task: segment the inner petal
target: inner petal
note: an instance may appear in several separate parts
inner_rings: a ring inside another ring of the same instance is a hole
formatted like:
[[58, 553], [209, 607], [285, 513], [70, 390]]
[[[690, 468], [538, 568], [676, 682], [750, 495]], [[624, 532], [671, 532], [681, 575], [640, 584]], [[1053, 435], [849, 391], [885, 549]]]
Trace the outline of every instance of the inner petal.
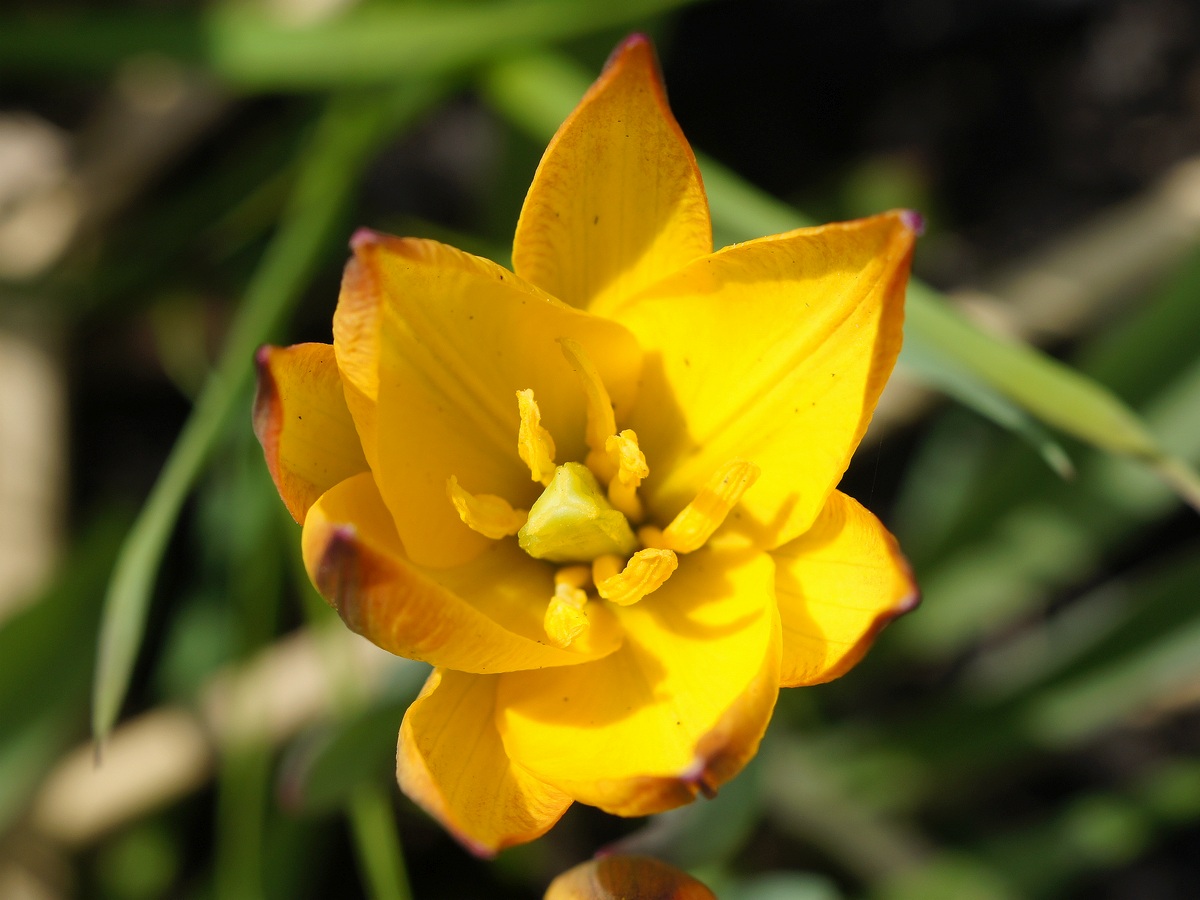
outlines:
[[644, 815], [685, 803], [701, 790], [714, 790], [739, 770], [756, 749], [777, 696], [780, 661], [778, 613], [774, 601], [774, 566], [767, 554], [735, 555], [706, 549], [690, 556], [650, 603], [615, 608], [625, 630], [625, 645], [607, 660], [567, 669], [502, 676], [496, 718], [509, 755], [540, 779], [568, 791], [579, 800], [622, 815]]

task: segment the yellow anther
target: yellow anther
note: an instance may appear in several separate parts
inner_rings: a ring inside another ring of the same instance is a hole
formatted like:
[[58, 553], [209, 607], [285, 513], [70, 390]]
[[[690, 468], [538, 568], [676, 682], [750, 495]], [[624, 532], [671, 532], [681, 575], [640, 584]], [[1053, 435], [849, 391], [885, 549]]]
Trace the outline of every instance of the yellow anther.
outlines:
[[560, 569], [555, 576], [555, 593], [544, 615], [543, 626], [549, 640], [558, 647], [566, 648], [590, 626], [584, 608], [588, 600], [585, 587], [591, 583], [591, 572], [589, 567], [580, 565]]
[[517, 391], [520, 420], [518, 439], [518, 450], [520, 457], [530, 468], [532, 480], [548, 485], [553, 477], [555, 466], [554, 460], [555, 448], [553, 439], [549, 432], [541, 426], [541, 416], [532, 389]]
[[621, 573], [625, 565], [625, 558], [615, 554], [610, 554], [598, 557], [592, 562], [592, 575], [593, 583], [597, 584]]
[[451, 475], [447, 482], [447, 493], [460, 518], [469, 528], [494, 540], [516, 534], [525, 523], [528, 515], [526, 511], [514, 509], [508, 502], [499, 496], [488, 494], [473, 495], [460, 486], [455, 476]]
[[597, 582], [597, 591], [602, 598], [623, 606], [632, 605], [660, 587], [667, 581], [678, 565], [677, 555], [669, 549], [645, 548], [634, 554], [621, 572]]
[[612, 402], [598, 371], [579, 343], [569, 338], [560, 338], [559, 342], [565, 357], [579, 378], [585, 395], [587, 421], [585, 439], [590, 452], [584, 462], [601, 483], [607, 485], [618, 470], [605, 449], [606, 440], [617, 432]]
[[682, 509], [663, 531], [659, 539], [651, 541], [642, 540], [648, 546], [657, 546], [685, 553], [695, 551], [704, 545], [749, 488], [755, 483], [760, 473], [759, 466], [745, 460], [733, 460], [720, 468], [700, 491], [694, 500]]
[[636, 433], [627, 429], [618, 434], [609, 436], [605, 443], [605, 451], [609, 460], [617, 470], [608, 487], [608, 498], [611, 504], [635, 523], [643, 518], [643, 508], [636, 492], [641, 482], [650, 472], [644, 455], [639, 448]]

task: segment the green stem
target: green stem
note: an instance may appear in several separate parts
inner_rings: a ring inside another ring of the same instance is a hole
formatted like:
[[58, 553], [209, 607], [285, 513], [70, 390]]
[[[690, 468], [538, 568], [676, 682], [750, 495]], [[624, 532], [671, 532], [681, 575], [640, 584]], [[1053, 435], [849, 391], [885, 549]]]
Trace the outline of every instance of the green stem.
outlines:
[[408, 882], [402, 846], [387, 790], [372, 780], [364, 780], [354, 790], [348, 809], [361, 871], [370, 895], [375, 900], [411, 900], [412, 894]]

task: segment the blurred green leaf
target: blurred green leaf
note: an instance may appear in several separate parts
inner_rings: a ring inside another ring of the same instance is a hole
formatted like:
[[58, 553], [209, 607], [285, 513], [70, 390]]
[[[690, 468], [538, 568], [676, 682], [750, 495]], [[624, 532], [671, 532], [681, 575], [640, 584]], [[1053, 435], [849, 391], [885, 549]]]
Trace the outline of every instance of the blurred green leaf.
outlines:
[[936, 347], [950, 362], [962, 366], [1048, 424], [1106, 451], [1139, 460], [1150, 466], [1190, 504], [1200, 509], [1200, 481], [1186, 463], [1166, 453], [1139, 417], [1107, 389], [1085, 375], [1027, 345], [1014, 343], [978, 330], [953, 309], [941, 302], [935, 291], [915, 281], [909, 287], [906, 327], [909, 333], [918, 333], [927, 345]]
[[881, 889], [869, 895], [875, 900], [1016, 900], [1017, 895], [985, 866], [972, 857], [947, 855], [905, 872], [890, 881]]
[[1041, 424], [993, 386], [964, 367], [948, 360], [938, 349], [929, 346], [924, 332], [909, 328], [904, 347], [904, 361], [909, 370], [928, 385], [937, 389], [1026, 440], [1038, 453], [1045, 463], [1062, 478], [1069, 479], [1075, 475], [1074, 466], [1065, 449]]
[[217, 897], [226, 900], [257, 900], [264, 896], [265, 884], [262, 862], [273, 755], [269, 747], [255, 743], [242, 743], [226, 747], [221, 760], [217, 786], [218, 797], [216, 818], [214, 824], [214, 879]]
[[391, 801], [390, 779], [388, 779], [389, 788], [384, 788], [384, 782], [377, 780], [360, 783], [355, 789], [349, 805], [349, 813], [359, 862], [370, 896], [376, 900], [408, 900], [413, 896], [408, 884], [406, 867]]
[[[725, 900], [840, 900], [844, 896], [831, 879], [813, 874], [788, 871], [767, 873], [720, 886], [719, 896]], [[714, 882], [702, 878], [711, 886]]]
[[98, 595], [114, 561], [127, 518], [109, 513], [86, 528], [67, 557], [60, 562], [55, 582], [0, 626], [0, 782], [0, 831], [17, 815], [44, 772], [78, 734], [80, 705], [86, 696], [88, 674], [93, 661], [95, 627], [99, 618]]
[[136, 824], [102, 845], [97, 854], [95, 865], [104, 896], [116, 900], [146, 900], [166, 896], [181, 866], [181, 849], [172, 833], [161, 820], [152, 820]]
[[159, 53], [187, 63], [205, 65], [222, 78], [239, 87], [260, 90], [316, 90], [397, 83], [402, 78], [444, 73], [508, 53], [602, 29], [624, 26], [682, 6], [695, 0], [501, 0], [487, 3], [452, 2], [365, 5], [328, 20], [305, 26], [287, 25], [258, 6], [228, 2], [211, 4], [204, 16], [158, 13], [113, 12], [0, 19], [0, 71], [56, 76], [93, 74], [108, 71], [130, 56]]
[[228, 336], [225, 349], [122, 549], [105, 600], [93, 697], [93, 732], [102, 740], [117, 718], [140, 643], [158, 565], [183, 502], [223, 430], [248, 403], [254, 350], [278, 332], [289, 308], [300, 295], [353, 192], [353, 186], [372, 149], [404, 123], [410, 122], [436, 98], [438, 89], [431, 84], [415, 83], [384, 97], [340, 97], [332, 101], [314, 133], [282, 223], [250, 285]]
[[377, 782], [383, 777], [390, 777], [395, 765], [395, 740], [404, 711], [420, 686], [420, 681], [414, 678], [413, 691], [397, 701], [372, 706], [343, 721], [321, 727], [319, 732], [307, 735], [290, 748], [284, 759], [280, 779], [280, 800], [287, 808], [306, 813], [331, 812], [345, 807], [351, 800], [357, 787], [364, 782]]

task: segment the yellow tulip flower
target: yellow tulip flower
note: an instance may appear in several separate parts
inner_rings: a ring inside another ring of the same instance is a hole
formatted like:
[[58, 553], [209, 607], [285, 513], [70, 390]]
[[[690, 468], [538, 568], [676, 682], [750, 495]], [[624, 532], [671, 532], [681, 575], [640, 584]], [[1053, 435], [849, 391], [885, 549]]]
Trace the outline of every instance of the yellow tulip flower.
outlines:
[[712, 252], [709, 209], [694, 157], [669, 109], [650, 43], [636, 35], [618, 46], [603, 73], [556, 135], [536, 172], [516, 229], [512, 270], [433, 241], [356, 233], [333, 323], [333, 343], [262, 349], [255, 426], [281, 497], [302, 528], [303, 554], [311, 579], [351, 629], [389, 651], [436, 667], [400, 728], [397, 769], [400, 787], [468, 847], [483, 856], [542, 835], [575, 800], [627, 817], [656, 813], [713, 793], [755, 754], [781, 688], [827, 682], [852, 667], [884, 624], [916, 605], [917, 590], [894, 540], [872, 514], [835, 488], [865, 430], [900, 347], [905, 286], [918, 219], [906, 211], [763, 238]]

